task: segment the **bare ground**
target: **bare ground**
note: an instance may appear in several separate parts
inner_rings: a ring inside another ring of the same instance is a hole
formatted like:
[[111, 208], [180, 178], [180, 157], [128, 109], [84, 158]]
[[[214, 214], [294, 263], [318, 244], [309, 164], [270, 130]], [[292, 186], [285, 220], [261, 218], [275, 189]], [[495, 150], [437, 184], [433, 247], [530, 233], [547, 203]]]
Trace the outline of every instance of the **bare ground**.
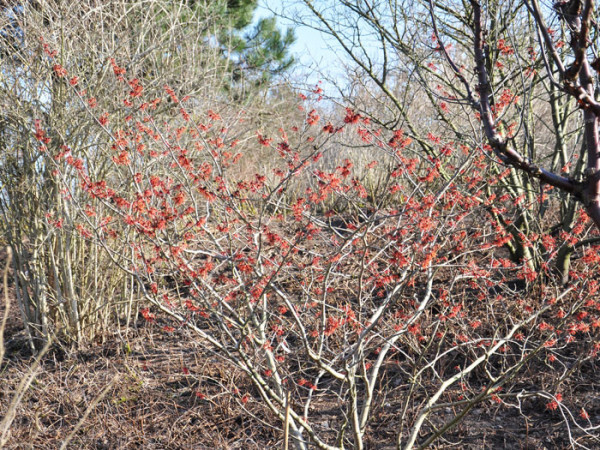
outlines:
[[[56, 346], [44, 357], [36, 378], [17, 407], [6, 449], [35, 449], [58, 448], [66, 441], [71, 449], [114, 449], [119, 448], [170, 449], [258, 449], [283, 448], [282, 425], [261, 403], [258, 395], [244, 376], [227, 365], [183, 328], [167, 334], [158, 323], [147, 323], [141, 319], [128, 333], [117, 330], [102, 343], [96, 343], [76, 352]], [[512, 394], [501, 404], [486, 402], [472, 409], [464, 420], [431, 448], [446, 449], [552, 449], [571, 448], [569, 434], [586, 448], [600, 448], [596, 433], [587, 436], [571, 424], [567, 425], [560, 410], [551, 411], [546, 408], [546, 400], [538, 397], [519, 398]], [[401, 422], [403, 404], [399, 401], [410, 386], [390, 367], [383, 378], [381, 393], [367, 435], [367, 449], [394, 449]], [[33, 362], [17, 307], [13, 302], [5, 334], [6, 355], [0, 373], [0, 418], [5, 416], [19, 384], [28, 372]], [[565, 396], [573, 413], [585, 406], [592, 424], [600, 424], [599, 368], [591, 362], [575, 370]], [[324, 398], [316, 401], [310, 419], [316, 429], [325, 435], [334, 436], [340, 414], [334, 401]], [[520, 383], [527, 392], [550, 382], [548, 367], [538, 367], [544, 362], [536, 361], [522, 373]], [[430, 426], [438, 426], [453, 417], [456, 412], [447, 408], [431, 418]], [[2, 302], [0, 315], [5, 311]]]
[[[281, 425], [261, 404], [253, 389], [240, 373], [233, 371], [182, 329], [167, 335], [158, 326], [144, 324], [131, 332], [129, 338], [115, 336], [106, 344], [98, 344], [81, 351], [71, 353], [58, 348], [52, 350], [44, 359], [37, 377], [18, 407], [7, 449], [57, 448], [78, 427], [68, 447], [92, 449], [136, 448], [185, 449], [221, 448], [238, 449], [283, 448]], [[488, 449], [556, 449], [569, 447], [568, 432], [560, 412], [547, 410], [541, 398], [522, 401], [521, 410], [504, 405], [484, 404], [473, 409], [464, 421], [434, 448]], [[13, 313], [6, 331], [6, 361], [1, 373], [0, 414], [4, 416], [18, 384], [27, 372], [32, 360], [18, 317]], [[407, 387], [389, 374], [386, 400], [376, 412], [369, 433], [369, 448], [377, 449], [394, 448], [402, 406], [393, 398]], [[571, 401], [585, 401], [592, 423], [600, 422], [600, 397], [597, 384], [597, 371], [590, 367], [579, 373], [578, 392], [572, 392]], [[325, 432], [336, 419], [335, 405], [318, 404], [311, 420]], [[447, 409], [432, 419], [433, 424], [452, 417], [453, 411]], [[590, 448], [600, 448], [599, 444], [585, 438], [580, 442]], [[577, 430], [570, 431], [576, 437]]]

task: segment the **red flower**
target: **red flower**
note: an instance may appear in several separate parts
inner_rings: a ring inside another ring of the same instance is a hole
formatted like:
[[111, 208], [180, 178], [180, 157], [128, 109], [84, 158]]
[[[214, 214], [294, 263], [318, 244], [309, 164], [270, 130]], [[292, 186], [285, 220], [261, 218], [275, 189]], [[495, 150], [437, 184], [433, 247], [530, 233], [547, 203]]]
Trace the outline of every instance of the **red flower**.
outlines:
[[310, 111], [307, 118], [307, 123], [312, 126], [317, 124], [320, 118], [316, 111], [314, 109]]
[[351, 109], [350, 108], [346, 108], [346, 115], [344, 119], [344, 122], [350, 124], [354, 124], [358, 123], [361, 118], [360, 114], [356, 113]]
[[257, 137], [260, 145], [265, 146], [269, 146], [273, 140], [272, 138], [267, 138], [260, 134], [258, 134]]
[[110, 63], [113, 69], [114, 74], [118, 77], [121, 77], [124, 73], [125, 75], [125, 69], [118, 66], [114, 58], [110, 58]]
[[208, 110], [207, 112], [208, 116], [211, 120], [216, 121], [221, 119], [221, 116], [217, 113], [211, 110]]
[[101, 125], [104, 126], [108, 123], [108, 120], [109, 116], [107, 112], [105, 112], [100, 116], [98, 120]]
[[150, 322], [154, 321], [156, 317], [155, 314], [150, 312], [149, 308], [144, 308], [140, 310], [140, 312], [146, 321]]
[[554, 400], [546, 404], [546, 408], [549, 410], [553, 411], [558, 409], [558, 403]]
[[131, 88], [131, 90], [129, 94], [131, 97], [141, 97], [141, 96], [143, 92], [143, 87], [139, 84], [139, 80], [137, 79], [133, 79], [129, 81], [129, 84]]
[[60, 78], [66, 77], [67, 73], [66, 69], [59, 64], [55, 64], [53, 67], [53, 69], [56, 75]]
[[174, 104], [175, 102], [175, 104], [179, 103], [179, 100], [174, 91], [174, 90], [167, 85], [164, 85], [164, 89], [170, 97]]

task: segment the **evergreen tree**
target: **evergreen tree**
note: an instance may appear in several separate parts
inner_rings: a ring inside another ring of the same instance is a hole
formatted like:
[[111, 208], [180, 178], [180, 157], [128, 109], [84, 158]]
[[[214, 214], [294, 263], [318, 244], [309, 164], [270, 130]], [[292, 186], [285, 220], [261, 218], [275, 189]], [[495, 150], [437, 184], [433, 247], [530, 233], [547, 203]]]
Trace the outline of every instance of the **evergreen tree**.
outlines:
[[214, 14], [217, 19], [217, 29], [214, 36], [223, 53], [223, 57], [229, 61], [230, 83], [229, 90], [238, 87], [239, 83], [243, 83], [245, 88], [252, 87], [260, 87], [266, 85], [273, 77], [286, 71], [293, 65], [294, 59], [290, 54], [290, 49], [295, 40], [293, 29], [283, 31], [278, 27], [275, 17], [261, 18], [255, 25], [251, 27], [258, 5], [258, 0], [220, 0], [216, 1], [206, 0], [189, 0], [188, 4], [192, 9], [201, 8], [209, 13]]

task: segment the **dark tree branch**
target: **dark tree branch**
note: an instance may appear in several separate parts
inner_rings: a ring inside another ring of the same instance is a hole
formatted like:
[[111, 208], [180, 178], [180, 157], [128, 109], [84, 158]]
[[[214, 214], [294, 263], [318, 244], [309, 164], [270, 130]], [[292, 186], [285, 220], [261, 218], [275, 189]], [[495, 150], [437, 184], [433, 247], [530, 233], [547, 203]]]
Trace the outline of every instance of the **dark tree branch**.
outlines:
[[475, 0], [470, 0], [474, 13], [475, 41], [475, 59], [478, 78], [481, 109], [481, 118], [486, 136], [491, 147], [503, 161], [534, 176], [543, 182], [558, 188], [573, 195], [583, 203], [588, 214], [600, 230], [600, 139], [598, 131], [600, 112], [600, 105], [594, 98], [594, 79], [587, 55], [587, 49], [589, 42], [589, 35], [594, 8], [594, 0], [570, 0], [556, 3], [554, 7], [571, 31], [571, 46], [575, 59], [569, 68], [565, 68], [544, 22], [537, 0], [532, 0], [526, 3], [536, 22], [538, 31], [558, 68], [562, 80], [561, 89], [575, 98], [583, 110], [585, 142], [587, 153], [587, 166], [583, 181], [578, 182], [553, 173], [540, 168], [509, 147], [507, 142], [496, 130], [489, 100], [490, 87], [485, 62], [484, 44], [480, 3]]
[[474, 44], [475, 61], [478, 80], [479, 103], [481, 119], [485, 133], [489, 143], [493, 150], [502, 161], [528, 173], [545, 183], [581, 198], [581, 188], [579, 184], [568, 178], [553, 173], [539, 167], [525, 158], [514, 149], [508, 145], [507, 140], [498, 133], [490, 104], [490, 84], [485, 62], [485, 53], [481, 13], [481, 5], [476, 0], [471, 0], [474, 13], [474, 25], [475, 29]]
[[434, 6], [432, 0], [429, 0], [430, 9], [430, 13], [432, 22], [433, 31], [441, 51], [454, 73], [466, 89], [467, 97], [468, 100], [474, 108], [479, 109], [480, 107], [479, 103], [475, 98], [472, 92], [470, 85], [458, 67], [450, 56], [443, 43], [439, 34], [435, 17], [434, 10]]

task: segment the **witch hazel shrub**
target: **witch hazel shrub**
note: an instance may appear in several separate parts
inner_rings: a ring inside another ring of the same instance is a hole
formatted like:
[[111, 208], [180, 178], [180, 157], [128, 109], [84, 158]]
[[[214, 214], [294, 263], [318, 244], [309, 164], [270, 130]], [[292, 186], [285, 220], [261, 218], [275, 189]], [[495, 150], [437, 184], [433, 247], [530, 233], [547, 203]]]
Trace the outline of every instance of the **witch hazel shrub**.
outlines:
[[[254, 391], [232, 393], [244, 406], [250, 397], [267, 407], [282, 423], [286, 422], [286, 398], [291, 398], [287, 419], [294, 445], [301, 449], [312, 443], [324, 449], [367, 445], [384, 407], [402, 411], [397, 441], [410, 443], [439, 437], [438, 431], [456, 424], [455, 415], [439, 416], [436, 428], [427, 419], [442, 404], [459, 412], [484, 402], [513, 407], [516, 394], [524, 391], [519, 376], [536, 368], [537, 375], [528, 380], [548, 396], [556, 394], [560, 384], [547, 383], [561, 366], [595, 360], [598, 349], [597, 249], [584, 246], [569, 285], [555, 283], [549, 265], [559, 245], [553, 235], [535, 235], [532, 240], [545, 243], [546, 264], [511, 261], [505, 248], [511, 237], [498, 218], [514, 199], [490, 191], [489, 160], [483, 147], [470, 148], [430, 136], [436, 155], [423, 155], [405, 130], [383, 130], [353, 109], [343, 109], [324, 120], [320, 86], [300, 97], [295, 117], [274, 127], [259, 126], [252, 112], [223, 103], [209, 107], [167, 85], [149, 95], [143, 82], [129, 74], [116, 60], [110, 60], [115, 95], [122, 107], [107, 112], [82, 88], [83, 80], [56, 63], [51, 70], [67, 85], [71, 101], [79, 101], [90, 120], [89, 126], [103, 129], [104, 139], [89, 144], [85, 152], [70, 147], [68, 135], [60, 148], [48, 148], [46, 124], [35, 122], [35, 137], [62, 183], [62, 194], [73, 210], [72, 216], [47, 218], [51, 226], [67, 228], [103, 248], [119, 270], [138, 285], [141, 317], [166, 334], [185, 327], [227, 362], [247, 375]], [[341, 411], [326, 430], [319, 425], [319, 413], [334, 404]], [[582, 409], [563, 392], [555, 408]], [[566, 419], [587, 430], [583, 416], [575, 414]], [[568, 386], [569, 373], [562, 371], [561, 390]]]

